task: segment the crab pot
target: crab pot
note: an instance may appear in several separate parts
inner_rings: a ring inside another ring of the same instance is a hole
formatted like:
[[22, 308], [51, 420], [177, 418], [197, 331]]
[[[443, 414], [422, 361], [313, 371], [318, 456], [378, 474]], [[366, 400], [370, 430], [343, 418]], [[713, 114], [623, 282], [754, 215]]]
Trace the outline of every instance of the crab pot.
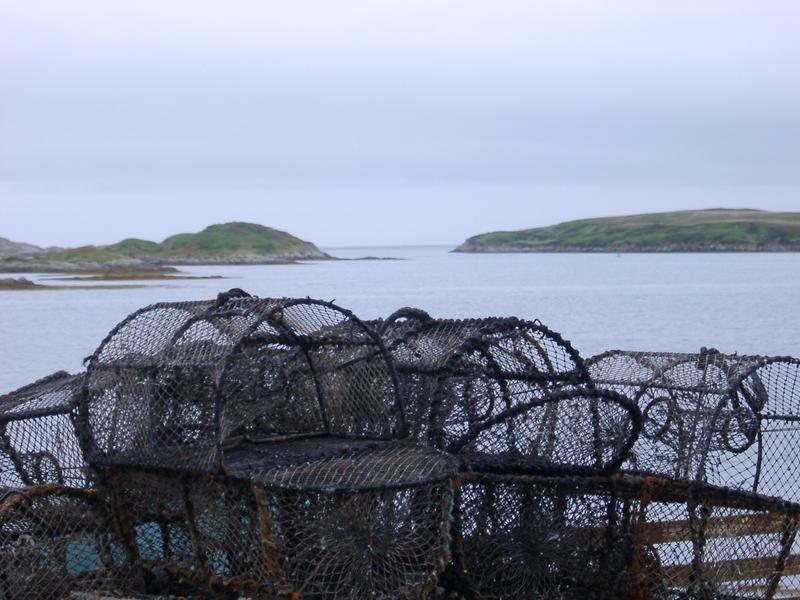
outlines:
[[[264, 596], [295, 590], [310, 598], [357, 597], [369, 589], [383, 590], [385, 597], [417, 598], [446, 561], [450, 480], [459, 466], [451, 455], [406, 439], [406, 421], [393, 364], [379, 336], [350, 312], [320, 300], [261, 299], [227, 294], [216, 302], [155, 305], [133, 314], [110, 334], [90, 361], [80, 415], [90, 456], [116, 494], [113, 511], [125, 526], [125, 543], [144, 565], [162, 568], [180, 577], [196, 580], [208, 589]], [[341, 532], [346, 523], [350, 538]]]
[[122, 545], [116, 539], [109, 514], [97, 491], [48, 484], [16, 490], [0, 490], [0, 598], [7, 600], [60, 600], [75, 591], [122, 590], [133, 592], [142, 590], [142, 582], [129, 560]]
[[617, 389], [626, 394], [638, 404], [643, 414], [643, 428], [625, 469], [660, 474], [677, 479], [710, 483], [784, 498], [793, 502], [800, 502], [800, 461], [796, 460], [796, 449], [800, 444], [800, 360], [754, 356], [723, 355], [713, 349], [696, 354], [648, 353], [615, 351], [599, 355], [588, 362], [595, 385]]
[[457, 491], [454, 512], [453, 561], [444, 578], [450, 587], [468, 597], [484, 599], [527, 598], [631, 598], [654, 599], [691, 598], [769, 598], [793, 588], [800, 563], [792, 551], [800, 507], [753, 494], [694, 484], [683, 484], [664, 479], [623, 476], [583, 478], [483, 475], [466, 478]]
[[638, 433], [639, 409], [621, 395], [588, 388], [589, 378], [580, 356], [560, 336], [539, 323], [508, 319], [490, 319], [461, 321], [433, 320], [420, 311], [403, 309], [382, 324], [383, 337], [397, 365], [406, 401], [409, 428], [415, 438], [460, 456], [466, 469], [497, 472], [559, 473], [610, 472], [621, 463]]
[[7, 395], [0, 396], [0, 487], [15, 488], [51, 483], [72, 487], [87, 487], [90, 475], [74, 427], [74, 422], [83, 375], [70, 375], [62, 370]]

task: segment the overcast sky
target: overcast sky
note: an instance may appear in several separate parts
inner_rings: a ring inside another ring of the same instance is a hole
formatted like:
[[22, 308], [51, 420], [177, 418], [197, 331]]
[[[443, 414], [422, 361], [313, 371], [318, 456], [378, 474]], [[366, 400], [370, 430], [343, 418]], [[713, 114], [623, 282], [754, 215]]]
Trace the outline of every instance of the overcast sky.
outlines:
[[578, 217], [721, 206], [800, 211], [800, 3], [796, 0], [485, 0], [244, 1], [100, 0], [0, 0], [0, 236], [45, 245], [108, 243], [132, 236], [159, 240], [178, 231], [195, 231], [215, 221], [246, 220], [281, 228], [324, 246], [417, 243], [455, 243], [481, 231], [545, 225]]

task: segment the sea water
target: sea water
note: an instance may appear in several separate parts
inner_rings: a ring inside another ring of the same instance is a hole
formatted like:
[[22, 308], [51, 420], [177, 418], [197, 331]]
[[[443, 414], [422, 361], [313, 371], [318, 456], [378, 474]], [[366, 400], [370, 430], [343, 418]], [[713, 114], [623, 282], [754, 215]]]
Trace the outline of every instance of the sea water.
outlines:
[[[454, 254], [446, 247], [326, 248], [330, 254], [345, 258], [372, 256], [391, 257], [403, 260], [353, 260], [312, 262], [298, 265], [183, 267], [193, 275], [223, 275], [226, 279], [111, 282], [134, 286], [121, 289], [0, 291], [0, 394], [60, 369], [76, 372], [82, 370], [82, 359], [91, 354], [111, 328], [133, 310], [153, 302], [214, 298], [219, 292], [235, 286], [260, 296], [304, 296], [333, 300], [365, 319], [386, 316], [401, 306], [417, 306], [437, 317], [517, 316], [528, 319], [537, 318], [570, 340], [584, 357], [612, 348], [669, 351], [698, 351], [702, 345], [729, 352], [800, 356], [800, 253], [754, 254]], [[37, 283], [77, 285], [73, 282], [47, 280], [52, 274], [29, 274]]]

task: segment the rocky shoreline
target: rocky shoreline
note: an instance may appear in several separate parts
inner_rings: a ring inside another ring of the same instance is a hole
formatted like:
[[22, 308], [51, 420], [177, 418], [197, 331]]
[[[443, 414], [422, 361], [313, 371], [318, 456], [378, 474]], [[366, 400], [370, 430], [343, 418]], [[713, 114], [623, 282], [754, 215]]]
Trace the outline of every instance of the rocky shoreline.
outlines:
[[19, 278], [0, 278], [0, 292], [5, 291], [20, 291], [63, 290], [80, 290], [119, 289], [129, 289], [147, 287], [151, 287], [140, 284], [117, 285], [113, 284], [89, 285], [45, 285], [34, 282], [26, 278], [23, 277]]
[[41, 259], [0, 261], [0, 272], [9, 273], [70, 273], [106, 271], [111, 269], [118, 270], [153, 270], [164, 268], [187, 266], [231, 266], [254, 265], [284, 265], [299, 264], [304, 260], [337, 260], [333, 257], [323, 253], [319, 255], [311, 253], [307, 255], [263, 255], [247, 254], [231, 256], [218, 256], [190, 257], [183, 259], [157, 259], [153, 260], [135, 259], [130, 259], [108, 262], [84, 262], [42, 261]]
[[495, 246], [489, 247], [464, 244], [450, 251], [456, 253], [490, 254], [511, 253], [519, 254], [536, 253], [584, 253], [607, 254], [636, 253], [783, 253], [800, 252], [800, 246], [771, 246], [755, 248], [747, 246], [713, 246], [677, 245], [642, 247], [633, 246], [615, 247], [585, 246], [564, 246], [556, 245], [536, 247]]

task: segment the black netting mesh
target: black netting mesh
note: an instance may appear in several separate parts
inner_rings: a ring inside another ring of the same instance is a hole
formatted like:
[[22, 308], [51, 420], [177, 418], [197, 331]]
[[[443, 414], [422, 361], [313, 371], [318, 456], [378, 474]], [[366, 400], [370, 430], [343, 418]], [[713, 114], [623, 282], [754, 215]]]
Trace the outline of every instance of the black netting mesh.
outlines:
[[698, 481], [747, 490], [800, 502], [800, 463], [794, 450], [800, 443], [800, 362], [794, 359], [728, 355], [712, 350], [694, 354], [611, 352], [595, 357], [588, 362], [596, 385], [618, 389], [637, 402], [643, 413], [643, 428], [625, 467], [629, 469], [662, 474], [677, 479]]
[[578, 473], [610, 473], [620, 466], [634, 443], [640, 426], [640, 417], [636, 408], [627, 398], [613, 392], [580, 388], [549, 395], [543, 400], [527, 402], [472, 427], [449, 447], [461, 456], [464, 464], [469, 470], [499, 473], [507, 472], [553, 474]]
[[208, 477], [201, 480], [186, 476], [177, 481], [162, 474], [128, 471], [116, 476], [117, 510], [141, 563], [151, 568], [164, 568], [175, 577], [202, 583], [220, 592], [244, 593], [257, 598], [289, 597], [294, 592], [298, 597], [315, 599], [358, 598], [418, 598], [424, 589], [431, 588], [447, 560], [449, 519], [453, 490], [448, 480], [433, 485], [354, 492], [271, 489], [226, 478]]
[[407, 309], [397, 313], [381, 324], [382, 335], [396, 363], [404, 393], [410, 431], [416, 438], [460, 456], [466, 469], [499, 472], [574, 473], [587, 471], [610, 472], [622, 462], [638, 434], [640, 418], [638, 408], [620, 394], [594, 389], [582, 360], [567, 341], [539, 323], [510, 319], [490, 319], [459, 321], [434, 320], [423, 313]]
[[352, 314], [329, 303], [312, 300], [276, 300], [239, 297], [215, 303], [158, 304], [135, 313], [119, 326], [98, 349], [89, 365], [82, 415], [93, 460], [109, 464], [212, 470], [224, 463], [223, 446], [237, 439], [255, 440], [292, 434], [325, 435], [389, 440], [404, 434], [404, 416], [393, 367], [379, 337]]
[[[373, 586], [388, 597], [417, 597], [446, 563], [447, 511], [451, 501], [450, 483], [458, 462], [448, 453], [405, 439], [405, 415], [393, 363], [379, 336], [351, 313], [332, 304], [314, 300], [263, 300], [239, 294], [210, 303], [156, 305], [133, 315], [105, 340], [89, 364], [81, 415], [89, 454], [111, 487], [119, 492], [114, 505], [121, 522], [127, 523], [127, 546], [141, 563], [200, 583], [211, 589], [276, 594], [291, 588], [306, 597], [339, 597], [347, 590], [360, 595]], [[309, 558], [342, 563], [330, 566], [319, 581], [306, 581]], [[352, 540], [338, 534], [322, 547], [314, 532], [344, 527], [351, 530]], [[379, 537], [384, 543], [376, 558], [351, 562]], [[273, 544], [277, 544], [266, 556], [259, 544]], [[393, 538], [399, 558], [389, 555]], [[256, 554], [241, 551], [243, 543]], [[135, 359], [124, 352], [133, 347]]]
[[800, 597], [800, 461], [797, 457], [800, 360], [722, 354], [712, 349], [696, 354], [609, 352], [584, 362], [568, 342], [542, 324], [510, 318], [439, 320], [418, 309], [402, 309], [385, 320], [367, 323], [332, 303], [309, 299], [259, 299], [233, 289], [214, 301], [156, 304], [133, 313], [109, 334], [89, 361], [86, 375], [58, 373], [0, 398], [0, 600], [71, 597], [71, 593], [90, 592], [109, 597], [139, 597], [146, 593], [200, 599], [517, 599], [732, 599]]
[[790, 574], [797, 569], [791, 554], [798, 525], [798, 507], [747, 493], [724, 492], [711, 486], [681, 485], [666, 479], [625, 477], [583, 478], [479, 475], [462, 482], [455, 500], [454, 559], [444, 578], [467, 597], [492, 598], [647, 598], [662, 599], [695, 598], [766, 598], [792, 591]]
[[228, 472], [244, 479], [248, 479], [266, 487], [299, 490], [349, 490], [378, 489], [438, 482], [454, 474], [456, 470], [456, 461], [448, 454], [407, 442], [388, 443], [381, 441], [353, 440], [325, 437], [316, 437], [266, 444], [244, 444], [227, 454]]
[[84, 375], [70, 375], [64, 372], [57, 372], [43, 379], [0, 398], [0, 487], [12, 488], [50, 483], [55, 483], [75, 487], [83, 487], [87, 485], [89, 474], [73, 423]]
[[279, 492], [260, 496], [259, 503], [265, 521], [285, 524], [278, 545], [280, 571], [301, 598], [325, 599], [352, 598], [419, 598], [434, 586], [438, 574], [445, 569], [449, 547], [448, 531], [452, 491], [449, 482], [425, 487], [373, 491], [353, 494], [295, 493]]
[[540, 324], [512, 319], [434, 320], [419, 312], [406, 309], [395, 314], [380, 325], [383, 339], [393, 358], [399, 375], [411, 434], [416, 439], [432, 441], [442, 447], [455, 440], [457, 427], [467, 428], [473, 422], [490, 418], [502, 410], [545, 397], [549, 392], [590, 381], [580, 356], [569, 344]]
[[69, 488], [54, 483], [12, 491], [0, 488], [0, 598], [35, 600], [53, 600], [65, 598], [75, 590], [129, 590], [138, 588], [140, 583], [137, 571], [132, 568], [124, 549], [114, 534], [110, 515], [97, 490]]

